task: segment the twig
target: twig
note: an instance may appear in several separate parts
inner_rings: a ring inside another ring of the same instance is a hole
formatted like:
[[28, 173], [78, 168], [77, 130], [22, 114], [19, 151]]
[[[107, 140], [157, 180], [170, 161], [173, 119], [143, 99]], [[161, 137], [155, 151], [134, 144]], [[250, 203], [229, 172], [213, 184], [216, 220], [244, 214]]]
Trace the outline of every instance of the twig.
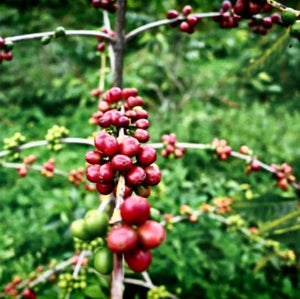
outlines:
[[[110, 63], [110, 68], [113, 69], [115, 68], [115, 55], [112, 44], [110, 43], [108, 46], [109, 55]], [[103, 12], [104, 25], [106, 29], [107, 28], [110, 32], [111, 30], [111, 26], [109, 16], [107, 11], [105, 9]]]
[[[186, 17], [182, 16], [180, 16], [174, 19], [166, 19], [160, 20], [153, 22], [147, 24], [139, 27], [133, 30], [126, 35], [126, 42], [128, 41], [139, 34], [150, 29], [155, 28], [161, 26], [168, 25], [174, 23], [178, 22], [176, 21], [181, 21], [186, 19]], [[211, 18], [217, 16], [221, 15], [220, 14], [219, 12], [212, 12], [208, 13], [204, 13], [194, 14], [196, 15], [200, 18]]]
[[[86, 36], [101, 37], [112, 43], [116, 40], [107, 34], [102, 32], [90, 30], [66, 30], [65, 33], [66, 36]], [[29, 40], [35, 39], [39, 39], [46, 36], [54, 36], [56, 32], [52, 31], [47, 32], [35, 33], [29, 34], [16, 36], [10, 37], [5, 38], [5, 41], [19, 42]]]

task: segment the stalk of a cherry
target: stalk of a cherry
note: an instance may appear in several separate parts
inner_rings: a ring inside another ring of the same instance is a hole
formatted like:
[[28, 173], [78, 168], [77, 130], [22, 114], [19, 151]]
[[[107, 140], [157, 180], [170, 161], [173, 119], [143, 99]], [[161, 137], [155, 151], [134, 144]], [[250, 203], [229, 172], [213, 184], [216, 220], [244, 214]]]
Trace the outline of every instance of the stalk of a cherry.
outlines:
[[[116, 23], [115, 27], [116, 35], [116, 40], [113, 46], [113, 50], [115, 55], [115, 61], [113, 66], [113, 70], [114, 86], [117, 87], [122, 88], [123, 80], [123, 70], [124, 58], [126, 43], [125, 39], [126, 11], [126, 0], [117, 0], [117, 4]], [[123, 256], [122, 254], [114, 253], [112, 279], [111, 286], [110, 299], [119, 299], [123, 298], [124, 267]], [[121, 194], [117, 194], [118, 196], [118, 200], [124, 196], [121, 191]], [[121, 128], [119, 134], [120, 135], [125, 134]], [[120, 207], [118, 202], [118, 204], [116, 204], [116, 208]], [[125, 189], [118, 186], [118, 189]], [[124, 180], [120, 183], [124, 184]]]

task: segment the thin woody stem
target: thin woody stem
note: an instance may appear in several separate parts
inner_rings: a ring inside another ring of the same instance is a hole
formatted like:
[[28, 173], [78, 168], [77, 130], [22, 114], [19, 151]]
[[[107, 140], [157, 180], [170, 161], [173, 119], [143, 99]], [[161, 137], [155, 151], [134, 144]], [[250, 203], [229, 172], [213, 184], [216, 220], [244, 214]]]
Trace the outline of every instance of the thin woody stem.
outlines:
[[[181, 15], [179, 17], [172, 19], [166, 19], [160, 20], [153, 22], [147, 24], [139, 27], [133, 30], [126, 35], [126, 41], [127, 41], [140, 34], [141, 33], [146, 31], [150, 29], [166, 25], [169, 25], [178, 21], [182, 21], [186, 19], [186, 17]], [[210, 18], [215, 17], [220, 15], [220, 13], [218, 12], [210, 12], [208, 13], [199, 13], [194, 15], [197, 15], [200, 19], [203, 18]]]
[[[101, 37], [106, 40], [112, 43], [116, 40], [107, 34], [102, 32], [91, 30], [66, 30], [65, 33], [66, 36], [84, 36]], [[48, 32], [35, 33], [29, 34], [16, 36], [10, 37], [5, 38], [5, 41], [20, 42], [28, 40], [37, 39], [39, 39], [46, 36], [55, 36], [55, 32], [54, 31], [50, 31]]]

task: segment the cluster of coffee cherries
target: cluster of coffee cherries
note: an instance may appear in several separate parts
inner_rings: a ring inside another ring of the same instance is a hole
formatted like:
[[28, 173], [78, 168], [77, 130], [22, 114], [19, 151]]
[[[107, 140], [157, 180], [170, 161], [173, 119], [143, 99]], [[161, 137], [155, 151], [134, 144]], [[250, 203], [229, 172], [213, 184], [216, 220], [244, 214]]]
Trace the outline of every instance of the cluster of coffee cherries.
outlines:
[[175, 134], [173, 133], [169, 134], [165, 134], [161, 137], [161, 141], [164, 143], [164, 147], [162, 151], [161, 152], [162, 157], [166, 157], [164, 158], [171, 157], [180, 158], [184, 155], [185, 151], [185, 150], [183, 147], [177, 146], [177, 138]]
[[32, 165], [36, 160], [36, 156], [31, 154], [32, 155], [27, 156], [23, 158], [23, 163], [21, 165], [17, 167], [18, 173], [20, 177], [25, 177], [27, 174], [28, 170], [28, 166]]
[[[106, 130], [100, 132], [94, 139], [96, 150], [87, 152], [85, 158], [89, 164], [86, 173], [87, 179], [92, 182], [96, 183], [96, 189], [102, 194], [116, 193], [118, 179], [120, 175], [124, 175], [125, 179], [125, 197], [130, 196], [134, 190], [137, 195], [148, 197], [151, 191], [150, 187], [158, 184], [161, 179], [161, 173], [158, 167], [155, 163], [157, 154], [155, 149], [148, 145], [140, 145], [149, 140], [149, 134], [147, 129], [149, 125], [148, 116], [148, 112], [141, 107], [143, 103], [143, 99], [137, 95], [137, 90], [133, 88], [126, 88], [122, 89], [115, 87], [104, 93], [98, 107], [100, 114], [97, 123]], [[120, 111], [120, 100], [125, 99], [124, 106], [126, 111]], [[119, 137], [115, 136], [122, 127], [126, 135]]]
[[196, 25], [198, 24], [200, 20], [198, 16], [196, 14], [192, 14], [192, 9], [191, 5], [187, 5], [182, 8], [181, 14], [176, 10], [169, 10], [167, 13], [167, 18], [171, 20], [176, 19], [180, 16], [185, 16], [184, 20], [179, 20], [173, 23], [171, 23], [171, 26], [176, 27], [174, 26], [179, 26], [180, 31], [190, 34], [194, 33], [196, 29]]
[[287, 163], [283, 163], [279, 166], [275, 165], [276, 164], [271, 164], [270, 166], [274, 171], [275, 175], [277, 179], [277, 183], [280, 188], [284, 191], [287, 191], [290, 183], [294, 183], [296, 180], [295, 176], [293, 175], [293, 171], [292, 167], [288, 164]]
[[86, 288], [87, 284], [86, 279], [86, 270], [83, 268], [81, 268], [77, 276], [73, 277], [71, 273], [63, 273], [59, 275], [58, 280], [57, 286], [62, 290], [63, 297], [67, 296], [65, 295], [75, 290], [82, 289]]
[[43, 164], [43, 166], [41, 170], [41, 174], [46, 177], [49, 178], [53, 177], [54, 176], [55, 160], [52, 158], [50, 158], [47, 162]]
[[146, 198], [139, 196], [130, 196], [125, 199], [120, 208], [121, 217], [123, 224], [115, 226], [109, 232], [107, 238], [107, 245], [110, 250], [115, 253], [120, 253], [124, 254], [125, 260], [130, 269], [136, 272], [141, 272], [146, 270], [150, 266], [152, 259], [152, 255], [150, 250], [159, 246], [165, 238], [166, 233], [162, 225], [154, 220], [149, 220], [150, 216], [150, 205]]
[[211, 145], [217, 155], [218, 155], [219, 159], [223, 161], [227, 160], [228, 156], [230, 156], [232, 148], [227, 144], [227, 141], [223, 139], [219, 140], [218, 138], [214, 138], [211, 143]]
[[48, 149], [55, 151], [58, 151], [62, 149], [62, 146], [60, 142], [60, 139], [68, 136], [69, 134], [69, 130], [62, 126], [54, 125], [53, 127], [48, 130], [45, 138], [48, 143]]
[[242, 17], [243, 18], [249, 18], [262, 12], [263, 11], [269, 12], [272, 8], [269, 4], [267, 4], [265, 0], [237, 0], [234, 6], [233, 7], [234, 13]]
[[227, 197], [218, 197], [213, 199], [213, 203], [215, 207], [215, 212], [218, 214], [224, 214], [228, 213], [232, 211], [231, 205], [233, 202], [231, 198]]
[[4, 150], [8, 151], [9, 153], [9, 160], [13, 160], [12, 161], [16, 160], [20, 158], [20, 153], [18, 149], [18, 147], [25, 143], [26, 139], [26, 137], [22, 135], [18, 132], [16, 132], [13, 136], [8, 138], [4, 138]]
[[13, 42], [9, 41], [5, 41], [5, 39], [4, 38], [0, 36], [0, 63], [1, 65], [2, 61], [11, 61], [13, 58], [13, 54], [12, 56], [11, 50], [12, 50], [14, 45]]
[[18, 284], [23, 280], [18, 276], [15, 276], [17, 277], [13, 277], [15, 278], [5, 286], [4, 292], [8, 295], [13, 296], [11, 297], [16, 297], [19, 293], [17, 289]]
[[160, 285], [162, 286], [157, 286], [150, 289], [147, 293], [147, 299], [159, 299], [170, 298], [170, 293], [169, 293], [164, 285]]
[[241, 16], [234, 13], [231, 1], [226, 0], [222, 2], [222, 3], [220, 11], [220, 15], [213, 17], [213, 20], [218, 23], [221, 28], [233, 28], [238, 26], [241, 19]]
[[[97, 47], [97, 51], [102, 52], [105, 50], [106, 46], [104, 39], [101, 37], [97, 37], [98, 44]], [[102, 28], [101, 32], [102, 32], [108, 35], [113, 38], [115, 38], [116, 35], [115, 32], [106, 28]]]
[[76, 187], [80, 185], [83, 180], [83, 176], [85, 173], [85, 169], [81, 167], [78, 170], [74, 169], [70, 170], [68, 178], [68, 181], [74, 185]]
[[100, 8], [101, 8], [108, 11], [109, 12], [114, 13], [116, 10], [117, 9], [116, 0], [92, 0], [92, 6], [97, 9]]
[[104, 275], [112, 272], [113, 259], [112, 252], [108, 249], [105, 242], [103, 238], [105, 237], [107, 232], [108, 226], [108, 216], [105, 212], [98, 210], [94, 209], [87, 212], [83, 218], [75, 220], [71, 225], [71, 231], [75, 241], [75, 245], [76, 249], [80, 250], [85, 249], [94, 252], [94, 268], [100, 273]]

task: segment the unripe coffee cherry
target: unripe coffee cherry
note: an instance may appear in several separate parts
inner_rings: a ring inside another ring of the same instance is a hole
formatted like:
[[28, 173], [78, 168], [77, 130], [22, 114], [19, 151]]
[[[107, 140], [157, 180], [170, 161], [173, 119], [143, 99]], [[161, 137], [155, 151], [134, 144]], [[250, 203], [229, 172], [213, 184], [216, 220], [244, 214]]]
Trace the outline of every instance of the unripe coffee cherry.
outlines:
[[106, 213], [99, 210], [94, 209], [89, 211], [85, 214], [84, 221], [84, 229], [90, 236], [95, 238], [100, 236], [104, 236], [107, 230], [108, 224], [109, 219]]
[[127, 225], [121, 225], [115, 227], [108, 233], [107, 240], [107, 245], [110, 250], [116, 253], [122, 253], [132, 249], [137, 245], [138, 239], [136, 231], [134, 229]]
[[73, 221], [71, 225], [71, 232], [73, 236], [81, 240], [88, 240], [90, 237], [88, 233], [85, 229], [85, 223], [84, 219], [78, 219], [74, 221]]
[[150, 215], [150, 205], [146, 198], [139, 196], [131, 196], [127, 198], [126, 198], [122, 204], [120, 208], [121, 216], [123, 221], [128, 224], [131, 225], [140, 225], [144, 223], [145, 221], [149, 219]]
[[151, 263], [152, 259], [152, 255], [150, 251], [138, 248], [134, 248], [134, 249], [130, 251], [125, 253], [125, 260], [128, 265], [130, 269], [136, 272], [142, 272], [146, 270], [147, 270]]
[[113, 257], [112, 252], [106, 247], [104, 247], [97, 250], [94, 256], [94, 268], [101, 274], [105, 275], [111, 273], [113, 268]]
[[164, 229], [162, 225], [155, 221], [151, 220], [147, 220], [145, 223], [138, 227], [137, 231], [139, 243], [142, 246], [149, 249], [154, 248], [158, 246], [162, 243], [165, 238], [166, 234]]

